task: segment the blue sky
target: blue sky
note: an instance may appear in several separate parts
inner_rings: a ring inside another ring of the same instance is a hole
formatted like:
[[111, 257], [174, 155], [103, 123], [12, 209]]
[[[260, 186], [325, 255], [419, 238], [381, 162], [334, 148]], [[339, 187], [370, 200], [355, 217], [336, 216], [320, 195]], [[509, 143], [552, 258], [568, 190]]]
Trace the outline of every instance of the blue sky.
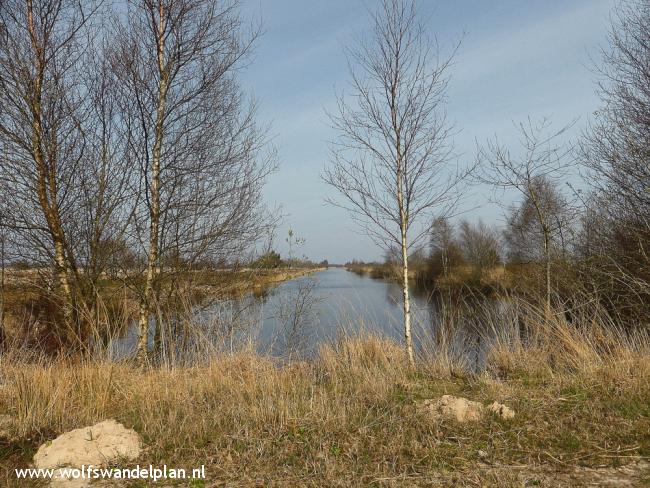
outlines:
[[[444, 52], [462, 37], [462, 43], [450, 73], [448, 116], [457, 129], [454, 142], [461, 161], [472, 161], [476, 142], [498, 135], [502, 142], [515, 144], [517, 136], [512, 123], [528, 118], [550, 117], [558, 127], [580, 117], [572, 132], [577, 135], [598, 105], [592, 59], [598, 59], [598, 47], [605, 44], [613, 0], [420, 0], [419, 7], [431, 35], [437, 36]], [[343, 48], [368, 31], [370, 24], [368, 9], [375, 9], [375, 1], [334, 0], [242, 0], [245, 15], [262, 19], [265, 33], [259, 41], [252, 63], [242, 77], [243, 86], [258, 99], [260, 122], [271, 124], [274, 145], [278, 149], [280, 168], [270, 179], [264, 194], [269, 204], [281, 206], [285, 217], [276, 239], [278, 249], [286, 255], [284, 240], [289, 226], [306, 241], [299, 252], [317, 260], [328, 258], [330, 262], [344, 262], [354, 258], [368, 260], [380, 258], [383, 252], [361, 233], [344, 211], [326, 204], [324, 198], [334, 192], [319, 178], [327, 159], [327, 141], [333, 137], [324, 111], [334, 109], [336, 92], [346, 87], [348, 72]], [[466, 201], [466, 218], [500, 223], [502, 211], [489, 201], [489, 190], [475, 187]]]

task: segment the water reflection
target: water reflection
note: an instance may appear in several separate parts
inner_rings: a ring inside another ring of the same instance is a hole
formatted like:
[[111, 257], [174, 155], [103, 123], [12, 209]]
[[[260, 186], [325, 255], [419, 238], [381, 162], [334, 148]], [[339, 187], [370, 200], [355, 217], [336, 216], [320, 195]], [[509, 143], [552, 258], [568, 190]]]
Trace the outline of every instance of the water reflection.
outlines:
[[[298, 357], [312, 355], [322, 342], [334, 340], [342, 335], [370, 331], [401, 341], [403, 336], [402, 292], [398, 284], [357, 275], [340, 268], [330, 269], [284, 283], [260, 296], [249, 295], [239, 299], [221, 300], [208, 304], [195, 312], [191, 335], [182, 326], [167, 332], [167, 338], [173, 334], [177, 350], [180, 337], [192, 337], [184, 342], [184, 354], [188, 354], [187, 341], [193, 342], [189, 350], [199, 355], [206, 345], [218, 350], [234, 350], [244, 347], [254, 347], [260, 352], [280, 356]], [[502, 313], [503, 304], [476, 297], [463, 296], [451, 301], [443, 301], [437, 296], [414, 290], [412, 300], [412, 319], [417, 349], [437, 349], [443, 346], [452, 354], [464, 359], [470, 367], [479, 368], [484, 361], [490, 337], [495, 335], [486, 322], [486, 315]], [[123, 357], [133, 352], [137, 339], [137, 330], [135, 327], [123, 337], [110, 341], [111, 357]]]

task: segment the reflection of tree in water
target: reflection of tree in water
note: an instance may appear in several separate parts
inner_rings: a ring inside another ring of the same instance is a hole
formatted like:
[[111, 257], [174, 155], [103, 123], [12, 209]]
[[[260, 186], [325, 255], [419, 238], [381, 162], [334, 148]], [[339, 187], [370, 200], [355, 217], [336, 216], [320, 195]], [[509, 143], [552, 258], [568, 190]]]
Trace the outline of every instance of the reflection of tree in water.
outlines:
[[217, 302], [209, 312], [208, 320], [204, 322], [208, 328], [205, 335], [213, 339], [220, 348], [232, 352], [250, 346], [258, 332], [265, 297], [261, 296], [250, 295], [245, 297], [231, 300], [224, 300]]
[[284, 355], [290, 358], [303, 355], [307, 353], [309, 338], [314, 329], [319, 323], [317, 304], [323, 300], [315, 292], [318, 282], [315, 278], [311, 277], [297, 280], [295, 288], [279, 297], [274, 317], [280, 324], [279, 331]]
[[[263, 299], [250, 295], [238, 298], [206, 300], [198, 303], [193, 302], [185, 303], [178, 309], [157, 317], [160, 328], [160, 349], [153, 359], [171, 364], [191, 363], [208, 358], [217, 353], [226, 352], [234, 352], [247, 349], [254, 345], [261, 323]], [[129, 327], [123, 332], [110, 336], [104, 348], [107, 359], [120, 360], [135, 354], [138, 336], [137, 322], [131, 322]], [[150, 347], [152, 346], [155, 329], [155, 323], [152, 319], [149, 324], [150, 332]]]
[[514, 329], [510, 326], [517, 323], [516, 310], [505, 301], [487, 297], [467, 291], [435, 293], [430, 298], [429, 314], [431, 326], [431, 335], [423, 341], [422, 348], [436, 355], [444, 354], [451, 359], [462, 362], [470, 369], [477, 371], [484, 368], [491, 346], [500, 340], [509, 340], [508, 334]]
[[394, 286], [388, 286], [385, 288], [386, 292], [386, 301], [392, 305], [400, 305], [402, 300], [402, 290], [395, 284], [390, 284]]

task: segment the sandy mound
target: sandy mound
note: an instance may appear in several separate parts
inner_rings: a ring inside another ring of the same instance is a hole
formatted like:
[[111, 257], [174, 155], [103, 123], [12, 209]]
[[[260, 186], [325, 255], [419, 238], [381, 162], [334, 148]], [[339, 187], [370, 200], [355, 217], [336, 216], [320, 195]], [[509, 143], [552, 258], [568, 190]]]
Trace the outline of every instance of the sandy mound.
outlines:
[[448, 395], [444, 395], [437, 400], [424, 400], [419, 407], [421, 411], [428, 413], [437, 419], [450, 419], [462, 423], [470, 421], [477, 421], [483, 416], [483, 405], [478, 402], [471, 401], [465, 398]]
[[[471, 422], [480, 420], [485, 413], [486, 409], [481, 403], [469, 400], [465, 398], [448, 395], [444, 395], [436, 400], [432, 399], [424, 400], [417, 405], [418, 411], [429, 415], [436, 419], [447, 419], [456, 421], [460, 423]], [[504, 419], [508, 420], [514, 418], [516, 412], [505, 405], [495, 402], [487, 407], [487, 410]]]
[[495, 401], [487, 408], [496, 415], [502, 418], [502, 419], [509, 420], [515, 417], [515, 413], [513, 409], [510, 408], [503, 404], [501, 404]]
[[[41, 445], [34, 457], [35, 468], [48, 468], [69, 467], [78, 468], [91, 465], [95, 467], [108, 466], [120, 460], [135, 460], [141, 453], [141, 442], [138, 434], [113, 420], [107, 420], [92, 426], [76, 429], [61, 435], [52, 441]], [[90, 480], [84, 479], [54, 479], [51, 484], [69, 487], [77, 487], [88, 486]]]

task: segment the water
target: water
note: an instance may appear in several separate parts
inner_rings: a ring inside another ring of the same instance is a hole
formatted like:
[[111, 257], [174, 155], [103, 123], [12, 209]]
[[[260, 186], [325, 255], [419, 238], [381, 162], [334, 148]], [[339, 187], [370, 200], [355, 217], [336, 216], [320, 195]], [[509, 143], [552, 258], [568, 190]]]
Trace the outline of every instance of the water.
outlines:
[[[242, 298], [215, 301], [196, 311], [193, 324], [200, 324], [199, 335], [194, 335], [192, 341], [196, 344], [212, 343], [216, 349], [235, 349], [252, 344], [258, 351], [278, 356], [308, 356], [314, 353], [322, 342], [334, 340], [338, 337], [363, 332], [373, 332], [398, 341], [403, 341], [402, 289], [398, 284], [358, 275], [341, 268], [331, 268], [289, 281], [269, 290], [262, 296], [249, 295]], [[416, 348], [434, 342], [440, 327], [441, 314], [438, 301], [427, 295], [413, 290], [411, 308]], [[450, 347], [474, 365], [482, 362], [486, 350], [485, 331], [470, 318], [463, 330], [457, 330]], [[111, 341], [109, 348], [112, 357], [123, 357], [133, 353], [137, 340], [137, 328], [133, 327], [124, 336]], [[176, 337], [181, 334], [176, 330], [166, 333]]]
[[[403, 339], [402, 291], [399, 284], [358, 275], [341, 268], [331, 268], [327, 270], [286, 282], [272, 292], [264, 303], [263, 323], [258, 338], [262, 347], [269, 347], [276, 353], [288, 349], [297, 348], [291, 342], [294, 324], [298, 327], [296, 340], [300, 341], [299, 349], [313, 351], [321, 342], [335, 339], [343, 334], [353, 334], [364, 331], [374, 332], [398, 340]], [[429, 323], [430, 309], [429, 301], [420, 295], [412, 298], [412, 321], [418, 326]], [[306, 294], [310, 295], [309, 301], [310, 309], [298, 315], [293, 304]]]

